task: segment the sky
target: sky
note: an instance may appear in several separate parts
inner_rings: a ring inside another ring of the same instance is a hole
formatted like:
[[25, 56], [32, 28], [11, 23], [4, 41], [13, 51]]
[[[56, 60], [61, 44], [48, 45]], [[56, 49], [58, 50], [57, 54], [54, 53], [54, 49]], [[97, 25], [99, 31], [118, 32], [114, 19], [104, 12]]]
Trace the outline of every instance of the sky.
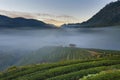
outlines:
[[115, 0], [0, 0], [0, 10], [16, 11], [23, 12], [38, 13], [44, 13], [58, 15], [69, 15], [80, 19], [81, 22], [86, 20], [93, 16], [95, 14], [107, 4], [111, 2], [112, 1], [117, 1]]

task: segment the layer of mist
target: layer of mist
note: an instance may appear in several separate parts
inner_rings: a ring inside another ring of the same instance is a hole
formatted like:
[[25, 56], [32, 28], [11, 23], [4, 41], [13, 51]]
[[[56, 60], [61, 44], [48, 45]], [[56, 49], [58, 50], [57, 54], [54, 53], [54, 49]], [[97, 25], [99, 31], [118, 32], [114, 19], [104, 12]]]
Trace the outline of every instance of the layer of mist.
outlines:
[[3, 50], [3, 49], [12, 50], [16, 49], [17, 50], [36, 50], [43, 47], [48, 46], [69, 46], [69, 44], [74, 44], [78, 47], [83, 48], [94, 48], [105, 49], [120, 50], [120, 42], [119, 44], [120, 38], [119, 36], [120, 32], [120, 28], [118, 27], [111, 27], [107, 28], [81, 28], [73, 29], [69, 28], [65, 29], [58, 29], [36, 30], [8, 30], [1, 30], [0, 33], [0, 49]]

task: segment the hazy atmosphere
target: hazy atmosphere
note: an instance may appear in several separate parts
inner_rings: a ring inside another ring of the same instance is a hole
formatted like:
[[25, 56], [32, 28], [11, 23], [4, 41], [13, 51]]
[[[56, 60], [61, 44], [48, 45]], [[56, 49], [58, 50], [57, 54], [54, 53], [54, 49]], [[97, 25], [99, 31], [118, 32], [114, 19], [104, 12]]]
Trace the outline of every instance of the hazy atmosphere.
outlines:
[[[66, 20], [65, 22], [63, 17], [60, 21], [59, 24], [58, 24], [58, 22], [54, 22], [54, 24], [62, 25], [61, 24], [62, 22], [62, 24], [70, 22], [72, 23], [72, 22], [76, 23], [85, 21], [87, 20], [95, 14], [107, 4], [113, 1], [117, 1], [115, 0], [0, 0], [0, 8], [1, 10], [14, 11], [22, 12], [35, 13], [47, 14], [58, 15], [63, 15], [65, 16], [62, 16], [66, 18], [66, 16], [73, 16], [74, 18], [71, 18], [72, 21]], [[54, 21], [50, 21], [48, 22], [53, 22]], [[36, 18], [39, 19], [39, 17]], [[47, 23], [48, 21], [48, 20], [46, 21]], [[74, 19], [75, 17], [76, 19]]]
[[101, 28], [81, 29], [67, 29], [45, 30], [2, 30], [0, 33], [0, 47], [5, 47], [8, 49], [13, 49], [30, 50], [36, 50], [43, 47], [50, 46], [62, 46], [66, 47], [70, 45], [68, 44], [74, 44], [78, 47], [83, 48], [92, 48], [107, 49], [116, 50], [120, 50], [120, 42], [119, 44], [120, 39], [119, 37], [120, 31], [119, 27], [114, 27], [116, 28], [110, 27], [112, 28]]
[[120, 0], [0, 0], [0, 80], [120, 80]]

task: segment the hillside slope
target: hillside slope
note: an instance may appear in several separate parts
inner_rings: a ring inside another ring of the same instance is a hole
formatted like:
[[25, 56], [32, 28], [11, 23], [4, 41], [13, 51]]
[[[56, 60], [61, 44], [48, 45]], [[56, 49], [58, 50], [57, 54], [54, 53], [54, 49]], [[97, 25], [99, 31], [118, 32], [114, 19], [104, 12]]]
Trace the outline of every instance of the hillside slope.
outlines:
[[40, 48], [39, 50], [27, 52], [28, 51], [18, 51], [18, 50], [14, 52], [15, 51], [11, 51], [0, 53], [1, 56], [0, 61], [0, 70], [3, 70], [11, 66], [15, 65], [19, 66], [26, 65], [36, 64], [45, 63], [50, 63], [62, 61], [77, 60], [84, 60], [93, 59], [100, 58], [104, 57], [113, 56], [113, 54], [115, 55], [119, 55], [120, 51], [105, 50], [93, 49], [83, 49], [79, 48], [67, 47], [42, 47], [44, 48]]
[[77, 48], [63, 47], [42, 47], [44, 48], [40, 48], [39, 50], [33, 52], [28, 55], [24, 56], [18, 63], [18, 65], [24, 65], [29, 64], [42, 63], [55, 62], [67, 60], [75, 60], [94, 58], [100, 55], [99, 53], [93, 54], [95, 53], [91, 54], [93, 53], [89, 51], [89, 50]]
[[33, 19], [26, 19], [21, 17], [17, 18], [11, 18], [6, 16], [0, 15], [0, 28], [12, 28], [10, 29], [15, 28], [34, 28], [32, 29], [37, 28], [53, 28], [54, 26], [44, 23], [44, 22]]
[[77, 28], [84, 27], [82, 28], [91, 27], [100, 27], [115, 26], [120, 26], [120, 1], [119, 0], [115, 2], [112, 2], [108, 4], [102, 9], [91, 18], [88, 20], [82, 23], [72, 24], [65, 25], [61, 26], [64, 27], [67, 28], [65, 27], [70, 28]]
[[89, 26], [109, 26], [120, 25], [120, 1], [115, 1], [117, 2], [111, 2], [111, 3], [107, 5], [102, 9], [95, 15], [90, 19], [87, 21], [83, 23], [82, 24], [82, 25]]
[[61, 61], [74, 60], [92, 59], [99, 58], [105, 56], [103, 57], [108, 56], [112, 56], [113, 53], [117, 55], [119, 52], [120, 54], [120, 51], [111, 51], [107, 50], [87, 49], [78, 48], [68, 47], [42, 47], [44, 48], [40, 48], [39, 50], [33, 52], [28, 55], [22, 57], [17, 63], [17, 65], [26, 65], [31, 64], [44, 63], [48, 63]]
[[17, 62], [21, 60], [22, 57], [26, 54], [31, 52], [32, 51], [27, 51], [17, 50], [13, 50], [5, 49], [5, 52], [4, 50], [0, 50], [0, 71], [2, 71], [11, 66], [17, 64]]
[[[114, 70], [119, 71], [120, 67], [120, 55], [116, 56], [115, 54], [114, 56], [105, 58], [92, 59], [86, 60], [77, 60], [69, 61], [65, 61], [54, 63], [39, 64], [26, 66], [16, 67], [14, 66], [8, 69], [4, 72], [1, 72], [0, 76], [0, 80], [79, 80], [79, 79], [84, 77], [85, 76], [92, 74], [97, 74], [104, 71]], [[111, 76], [112, 77], [116, 76], [114, 75], [112, 75], [107, 77], [106, 76], [107, 80], [109, 79], [112, 80]], [[116, 74], [118, 75], [116, 79], [114, 80], [119, 80], [120, 76], [118, 71]], [[103, 78], [99, 79], [101, 78], [98, 79], [100, 80]], [[97, 78], [96, 80], [98, 80]]]
[[[109, 70], [101, 72], [100, 73], [87, 76], [82, 79], [79, 80], [100, 80], [98, 79], [105, 80], [119, 80], [120, 78], [120, 70], [119, 69], [117, 70]], [[110, 77], [107, 77], [108, 76]]]

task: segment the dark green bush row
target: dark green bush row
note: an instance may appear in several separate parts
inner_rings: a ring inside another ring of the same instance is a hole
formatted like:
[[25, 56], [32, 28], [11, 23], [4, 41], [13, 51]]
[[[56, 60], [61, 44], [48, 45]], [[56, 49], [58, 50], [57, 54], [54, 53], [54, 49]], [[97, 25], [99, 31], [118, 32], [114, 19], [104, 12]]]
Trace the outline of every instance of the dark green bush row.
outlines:
[[[33, 68], [42, 67], [47, 66], [47, 64], [42, 64], [40, 65], [34, 65], [22, 67], [16, 67], [15, 69], [11, 70], [11, 67], [7, 69], [7, 70], [2, 73], [2, 75], [0, 75], [0, 78], [6, 77], [10, 75], [12, 75], [26, 71]], [[11, 66], [14, 67], [16, 66]]]
[[[46, 79], [49, 80], [78, 80], [84, 76], [86, 76], [90, 74], [94, 74], [98, 73], [102, 71], [114, 69], [120, 69], [120, 64], [116, 64], [118, 65], [106, 66], [104, 66], [93, 68], [82, 70], [75, 72], [74, 72], [67, 74], [59, 76], [57, 76], [52, 78]], [[98, 80], [100, 79], [95, 79]], [[102, 80], [101, 78], [100, 80]], [[114, 80], [113, 78], [112, 80]], [[108, 77], [109, 77], [109, 76], [108, 75]]]
[[50, 69], [46, 71], [40, 73], [40, 72], [32, 74], [33, 75], [30, 75], [19, 78], [19, 80], [42, 80], [52, 77], [60, 75], [65, 74], [72, 72], [78, 71], [84, 69], [92, 68], [92, 67], [107, 66], [117, 64], [119, 64], [120, 62], [120, 60], [104, 60], [100, 61], [96, 61], [83, 63], [75, 64], [67, 66], [64, 66], [56, 68]]
[[120, 70], [110, 70], [108, 71], [101, 72], [98, 74], [90, 75], [85, 77], [79, 80], [120, 80]]
[[[57, 67], [70, 65], [75, 64], [87, 62], [93, 61], [95, 60], [80, 60], [82, 61], [78, 60], [79, 61], [75, 60], [77, 61], [69, 61], [56, 63], [46, 64], [36, 65], [29, 67], [31, 68], [26, 69], [23, 69], [19, 70], [21, 69], [14, 71], [13, 71], [6, 73], [8, 72], [4, 73], [2, 73], [4, 74], [0, 76], [0, 79], [4, 78], [7, 79], [11, 79], [21, 76], [27, 75], [33, 73], [33, 72], [42, 71], [53, 68]], [[103, 59], [97, 59], [94, 61], [98, 61]]]

